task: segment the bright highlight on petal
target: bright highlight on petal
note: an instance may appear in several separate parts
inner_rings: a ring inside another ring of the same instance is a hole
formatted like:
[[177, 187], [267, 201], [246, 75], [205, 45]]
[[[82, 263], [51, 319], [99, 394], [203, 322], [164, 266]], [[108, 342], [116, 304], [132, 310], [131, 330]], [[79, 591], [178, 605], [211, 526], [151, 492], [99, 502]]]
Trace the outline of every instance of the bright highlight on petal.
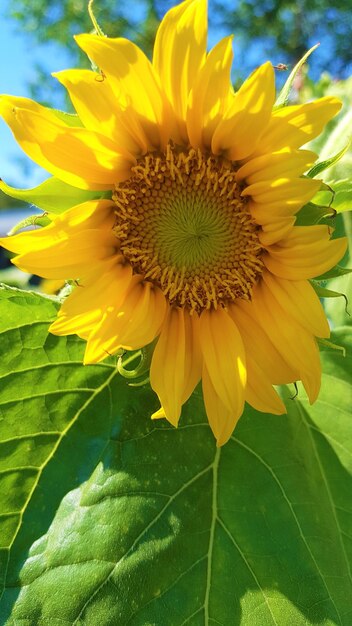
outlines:
[[205, 59], [207, 36], [207, 20], [206, 16], [207, 4], [206, 0], [186, 0], [179, 5], [171, 9], [163, 19], [158, 30], [155, 41], [153, 60], [153, 65], [158, 75], [165, 94], [174, 112], [178, 129], [176, 140], [187, 143], [187, 135], [185, 122], [189, 95]]
[[0, 113], [11, 128], [16, 139], [28, 156], [48, 171], [67, 183], [82, 189], [110, 189], [117, 180], [123, 180], [128, 177], [129, 169], [136, 159], [130, 154], [122, 150], [117, 150], [116, 145], [106, 137], [83, 128], [69, 126], [64, 123], [50, 110], [28, 99], [8, 96], [0, 96]]
[[212, 149], [215, 154], [225, 151], [229, 159], [234, 160], [244, 159], [254, 152], [257, 143], [270, 119], [275, 98], [275, 83], [273, 66], [268, 61], [255, 71], [245, 82], [234, 96], [228, 108], [214, 133], [212, 141]]
[[232, 43], [232, 37], [228, 37], [219, 42], [210, 52], [205, 62], [199, 70], [189, 97], [189, 105], [186, 117], [187, 131], [191, 145], [195, 148], [207, 149], [211, 148], [212, 137], [230, 100], [233, 90], [230, 79], [231, 67], [233, 58]]
[[74, 107], [79, 117], [86, 129], [100, 133], [115, 142], [116, 150], [121, 148], [134, 155], [144, 152], [147, 148], [147, 144], [143, 134], [140, 130], [135, 131], [136, 121], [132, 120], [123, 104], [123, 100], [120, 103], [110, 81], [99, 73], [87, 70], [68, 70], [52, 74], [67, 89]]
[[75, 36], [77, 43], [97, 65], [103, 71], [103, 81], [105, 76], [110, 83], [119, 106], [126, 110], [126, 114], [130, 119], [130, 124], [139, 129], [141, 141], [144, 140], [149, 148], [154, 149], [164, 146], [168, 138], [168, 120], [164, 97], [158, 83], [156, 75], [150, 62], [140, 49], [130, 41], [121, 38], [111, 39], [94, 35], [84, 35]]
[[296, 215], [320, 188], [321, 182], [305, 176], [318, 155], [301, 147], [320, 133], [342, 104], [331, 96], [313, 102], [274, 109], [275, 95], [274, 69], [268, 61], [255, 70], [235, 94], [231, 83], [232, 37], [224, 38], [207, 54], [206, 0], [186, 0], [166, 13], [156, 36], [153, 64], [133, 42], [88, 34], [76, 36], [77, 43], [97, 66], [98, 71], [66, 70], [53, 75], [66, 87], [78, 116], [69, 119], [26, 98], [1, 96], [0, 111], [25, 153], [59, 179], [78, 189], [105, 190], [111, 199], [84, 202], [51, 219], [51, 223], [44, 228], [0, 239], [0, 243], [15, 254], [13, 261], [21, 269], [49, 279], [72, 282], [72, 292], [65, 300], [49, 331], [58, 335], [77, 334], [86, 341], [85, 363], [96, 363], [121, 351], [142, 349], [151, 357], [150, 383], [162, 406], [152, 416], [178, 426], [183, 406], [201, 380], [208, 421], [219, 446], [230, 438], [246, 402], [259, 411], [281, 414], [287, 410], [275, 386], [301, 380], [312, 403], [319, 393], [321, 373], [316, 337], [329, 338], [329, 326], [322, 306], [309, 280], [325, 272], [341, 259], [346, 249], [346, 240], [330, 238], [333, 230], [324, 225], [296, 226]]

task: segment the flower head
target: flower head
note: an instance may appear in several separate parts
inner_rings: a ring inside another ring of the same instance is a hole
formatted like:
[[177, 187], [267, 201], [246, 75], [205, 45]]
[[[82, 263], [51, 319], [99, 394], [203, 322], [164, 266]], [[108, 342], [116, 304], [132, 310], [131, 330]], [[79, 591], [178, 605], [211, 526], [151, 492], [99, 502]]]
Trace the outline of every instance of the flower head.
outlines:
[[1, 241], [4, 246], [17, 254], [13, 262], [22, 269], [50, 279], [76, 279], [79, 285], [63, 304], [50, 332], [60, 335], [75, 333], [87, 340], [85, 363], [95, 363], [120, 349], [135, 350], [155, 342], [150, 372], [151, 385], [160, 398], [161, 408], [153, 417], [165, 417], [176, 427], [183, 405], [201, 379], [208, 419], [219, 446], [228, 440], [247, 400], [257, 410], [281, 414], [286, 408], [273, 386], [301, 380], [312, 403], [318, 395], [321, 373], [316, 337], [330, 336], [326, 317], [309, 279], [331, 268], [342, 256], [347, 245], [344, 239], [331, 240], [327, 225], [295, 226], [295, 214], [317, 191], [321, 183], [301, 176], [316, 161], [316, 154], [299, 148], [320, 133], [327, 121], [340, 110], [340, 102], [331, 96], [303, 105], [273, 109], [275, 98], [274, 73], [271, 63], [262, 64], [235, 93], [230, 82], [232, 55], [231, 37], [223, 39], [208, 54], [206, 50], [207, 21], [205, 0], [187, 0], [166, 13], [157, 33], [152, 64], [131, 41], [84, 34], [75, 38], [101, 72], [69, 70], [55, 75], [67, 89], [82, 125], [68, 125], [56, 113], [28, 99], [2, 96], [0, 110], [26, 154], [54, 175], [77, 188], [110, 192], [110, 198], [84, 202], [53, 218], [52, 223], [39, 231], [22, 233]]

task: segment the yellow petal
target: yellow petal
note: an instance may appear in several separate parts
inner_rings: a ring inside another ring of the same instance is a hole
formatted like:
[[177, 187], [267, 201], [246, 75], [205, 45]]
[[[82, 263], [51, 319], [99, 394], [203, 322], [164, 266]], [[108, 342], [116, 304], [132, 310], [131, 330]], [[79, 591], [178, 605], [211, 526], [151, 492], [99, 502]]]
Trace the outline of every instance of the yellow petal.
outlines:
[[231, 68], [233, 58], [232, 43], [232, 37], [227, 37], [218, 43], [210, 52], [203, 66], [200, 68], [190, 95], [189, 107], [187, 111], [187, 130], [190, 142], [193, 147], [203, 149], [210, 148], [212, 139], [213, 133], [228, 103], [229, 94], [233, 91], [230, 78]]
[[141, 50], [134, 44], [126, 39], [101, 37], [97, 35], [82, 34], [75, 37], [78, 44], [104, 73], [112, 86], [117, 100], [126, 110], [133, 128], [140, 126], [141, 139], [147, 144], [150, 149], [164, 147], [169, 137], [170, 129], [167, 108], [154, 70], [150, 62]]
[[161, 407], [151, 415], [151, 419], [166, 419], [166, 414], [164, 409], [161, 405]]
[[328, 96], [306, 104], [283, 107], [274, 111], [270, 124], [261, 138], [256, 149], [256, 153], [261, 154], [276, 151], [286, 147], [293, 149], [301, 146], [320, 134], [329, 120], [337, 114], [343, 104], [336, 98]]
[[181, 411], [181, 407], [191, 394], [201, 377], [201, 355], [199, 343], [199, 319], [197, 315], [190, 316], [188, 312], [180, 308], [173, 308], [169, 310], [154, 352], [150, 372], [151, 386], [157, 394], [162, 405], [163, 413], [152, 417], [165, 416], [173, 426], [177, 426]]
[[142, 276], [135, 275], [132, 279], [122, 304], [111, 303], [111, 305], [103, 317], [100, 324], [93, 330], [89, 337], [84, 359], [84, 363], [95, 363], [101, 360], [108, 354], [114, 354], [121, 348], [132, 350], [138, 349], [152, 342], [159, 332], [165, 315], [166, 307], [165, 297], [159, 289], [153, 287], [151, 283], [141, 283]]
[[57, 279], [77, 278], [91, 271], [93, 264], [99, 264], [105, 259], [115, 256], [117, 252], [118, 242], [112, 230], [115, 218], [114, 213], [114, 203], [109, 200], [99, 200], [86, 202], [71, 208], [62, 214], [54, 217], [52, 223], [48, 226], [39, 230], [20, 233], [11, 237], [0, 239], [0, 244], [19, 255], [12, 262], [23, 270], [46, 278]]
[[280, 303], [283, 309], [289, 313], [296, 321], [310, 332], [316, 336], [326, 338], [330, 337], [330, 329], [324, 310], [316, 293], [313, 288], [307, 280], [300, 280], [296, 281], [288, 280], [274, 276], [268, 272], [264, 272], [262, 278], [273, 295]]
[[243, 166], [239, 168], [236, 174], [236, 180], [239, 181], [245, 180], [248, 185], [251, 185], [265, 181], [272, 181], [278, 178], [280, 179], [285, 178], [292, 179], [304, 173], [307, 169], [313, 165], [317, 157], [316, 153], [306, 150], [286, 150], [267, 154], [254, 158], [248, 160]]
[[274, 178], [274, 179], [258, 182], [250, 185], [244, 189], [241, 196], [251, 196], [257, 204], [266, 203], [277, 203], [285, 200], [290, 197], [291, 202], [297, 201], [298, 206], [303, 206], [318, 191], [321, 186], [321, 181], [307, 178]]
[[212, 143], [212, 149], [215, 154], [225, 151], [227, 158], [234, 160], [243, 159], [254, 152], [258, 141], [265, 129], [270, 119], [273, 105], [275, 100], [275, 86], [274, 71], [271, 63], [267, 62], [258, 68], [243, 84], [239, 90], [234, 96], [231, 104], [214, 132]]
[[238, 420], [241, 416], [243, 409], [240, 404], [237, 407], [237, 411], [231, 411], [222, 401], [215, 389], [206, 367], [203, 367], [202, 378], [202, 383], [204, 402], [209, 423], [217, 442], [217, 446], [219, 447], [225, 444], [231, 436]]
[[[276, 243], [281, 240], [288, 235], [291, 231], [294, 225], [296, 217], [289, 216], [276, 219], [272, 218], [272, 221], [266, 220], [264, 224], [262, 224], [262, 230], [258, 234], [259, 239], [261, 244], [265, 247]], [[257, 222], [261, 223], [258, 219]]]
[[75, 127], [70, 127], [63, 122], [50, 110], [28, 99], [8, 96], [1, 96], [0, 101], [0, 113], [8, 124], [21, 147], [27, 155], [49, 172], [71, 185], [84, 189], [109, 189], [117, 182], [129, 177], [131, 166], [136, 163], [134, 157], [121, 149], [117, 150], [115, 144], [105, 136], [83, 128]]
[[263, 329], [277, 350], [292, 369], [297, 371], [297, 380], [302, 380], [311, 402], [315, 401], [319, 391], [321, 378], [321, 369], [318, 349], [314, 337], [302, 326], [281, 306], [263, 280], [256, 286], [256, 296], [253, 302], [255, 313]]
[[56, 241], [67, 239], [73, 234], [81, 233], [83, 230], [98, 229], [111, 231], [115, 219], [114, 214], [114, 209], [116, 205], [110, 200], [95, 200], [79, 204], [59, 215], [52, 215], [52, 222], [48, 226], [35, 230], [20, 233], [16, 235], [4, 238], [0, 238], [0, 244], [7, 249], [18, 254], [29, 253], [33, 251], [48, 247]]
[[189, 94], [196, 81], [199, 72], [205, 60], [207, 33], [207, 0], [187, 0], [169, 10], [163, 18], [156, 35], [153, 58], [153, 64], [160, 78], [160, 82], [177, 118], [179, 130], [179, 136], [173, 139], [179, 143], [187, 143], [186, 118]]
[[117, 149], [122, 148], [131, 154], [136, 155], [146, 150], [146, 144], [141, 141], [140, 136], [135, 136], [127, 114], [119, 103], [107, 77], [95, 72], [87, 70], [67, 70], [53, 74], [67, 90], [77, 113], [85, 127], [89, 130], [103, 134], [116, 143]]
[[315, 277], [325, 272], [335, 265], [341, 258], [344, 254], [347, 248], [347, 242], [346, 238], [342, 238], [329, 240], [330, 234], [329, 227], [322, 225], [305, 227], [296, 225], [281, 243], [266, 247], [268, 254], [263, 255], [263, 260], [266, 267], [274, 274], [279, 277], [291, 280], [300, 280]]
[[86, 280], [82, 280], [62, 305], [57, 318], [50, 327], [50, 332], [57, 335], [77, 334], [87, 339], [92, 330], [100, 323], [105, 313], [112, 307], [117, 307], [121, 306], [126, 295], [132, 278], [132, 269], [129, 264], [124, 263], [121, 256], [115, 260], [106, 262], [101, 266], [100, 271], [94, 271]]
[[282, 400], [272, 386], [268, 377], [261, 367], [247, 354], [247, 362], [248, 368], [247, 372], [248, 376], [248, 380], [246, 388], [245, 399], [252, 407], [259, 411], [279, 415], [286, 413], [286, 408]]
[[239, 301], [239, 304], [229, 305], [229, 314], [236, 324], [241, 335], [245, 350], [247, 367], [247, 381], [245, 393], [245, 400], [258, 411], [281, 414], [286, 412], [285, 406], [272, 385], [284, 376], [285, 382], [295, 381], [295, 376], [272, 345], [258, 323], [253, 318], [253, 308], [250, 302]]
[[240, 299], [236, 300], [236, 304], [229, 307], [229, 313], [234, 320], [239, 329], [244, 345], [246, 354], [250, 360], [255, 361], [267, 375], [272, 385], [278, 385], [293, 382], [297, 379], [298, 372], [296, 368], [292, 368], [281, 355], [269, 338], [263, 329], [257, 314], [260, 316], [260, 304], [257, 308], [253, 305], [256, 299], [257, 288], [253, 294], [253, 302], [248, 302]]
[[242, 413], [244, 404], [244, 391], [246, 383], [246, 367], [245, 354], [242, 339], [235, 323], [225, 311], [220, 309], [203, 312], [200, 317], [200, 342], [203, 355], [204, 363], [216, 393], [232, 415], [238, 415]]
[[248, 203], [248, 207], [253, 218], [259, 224], [271, 228], [271, 225], [280, 221], [285, 218], [293, 218], [295, 215], [302, 206], [302, 201], [301, 197], [297, 196], [292, 198], [288, 197], [282, 198], [274, 202], [256, 202], [254, 199], [250, 198]]
[[72, 234], [69, 239], [63, 239], [50, 242], [49, 246], [18, 255], [11, 262], [22, 270], [45, 278], [58, 279], [75, 279], [86, 273], [91, 268], [92, 264], [97, 264], [117, 254], [117, 240], [112, 232], [94, 229]]

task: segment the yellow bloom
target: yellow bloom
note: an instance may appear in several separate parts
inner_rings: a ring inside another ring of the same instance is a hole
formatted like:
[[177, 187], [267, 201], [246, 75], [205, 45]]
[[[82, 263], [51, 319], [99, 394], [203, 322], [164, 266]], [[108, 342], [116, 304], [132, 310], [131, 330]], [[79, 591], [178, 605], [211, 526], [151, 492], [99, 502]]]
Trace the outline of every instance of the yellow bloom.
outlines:
[[301, 380], [312, 403], [318, 395], [321, 373], [316, 337], [329, 337], [329, 327], [321, 305], [308, 279], [327, 271], [342, 257], [346, 247], [345, 239], [331, 240], [328, 226], [295, 226], [295, 214], [317, 191], [321, 183], [301, 176], [316, 161], [316, 154], [299, 148], [320, 133], [327, 121], [340, 110], [340, 102], [331, 96], [303, 105], [273, 109], [275, 98], [274, 71], [270, 62], [258, 67], [235, 94], [229, 81], [232, 58], [231, 38], [226, 38], [206, 53], [207, 20], [205, 0], [187, 0], [167, 13], [158, 30], [152, 64], [132, 42], [86, 34], [76, 37], [77, 43], [102, 71], [70, 70], [56, 74], [56, 78], [66, 87], [83, 126], [69, 127], [56, 113], [28, 99], [2, 96], [0, 111], [28, 156], [65, 182], [82, 189], [112, 190], [112, 199], [89, 201], [67, 210], [41, 231], [21, 233], [1, 242], [17, 255], [13, 262], [22, 269], [50, 279], [79, 279], [79, 285], [65, 301], [50, 331], [58, 335], [77, 334], [87, 341], [85, 363], [94, 363], [121, 349], [136, 350], [157, 339], [150, 370], [151, 386], [158, 395], [162, 408], [153, 417], [165, 416], [176, 427], [183, 405], [201, 379], [207, 416], [219, 446], [226, 442], [243, 410], [245, 400], [258, 410], [281, 414], [286, 409], [272, 386]]

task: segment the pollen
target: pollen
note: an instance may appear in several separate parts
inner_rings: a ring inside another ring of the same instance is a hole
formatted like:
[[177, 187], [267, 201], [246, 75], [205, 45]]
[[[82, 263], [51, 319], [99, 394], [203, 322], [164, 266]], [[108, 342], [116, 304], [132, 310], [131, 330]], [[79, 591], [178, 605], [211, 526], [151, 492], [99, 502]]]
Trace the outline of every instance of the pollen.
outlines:
[[133, 168], [129, 179], [116, 185], [113, 195], [116, 218], [114, 229], [122, 253], [132, 266], [133, 271], [160, 288], [172, 306], [180, 306], [199, 313], [205, 309], [224, 307], [238, 298], [250, 300], [253, 287], [263, 270], [262, 251], [258, 236], [258, 228], [250, 214], [247, 199], [241, 197], [242, 188], [236, 181], [236, 166], [222, 157], [207, 154], [192, 148], [186, 150], [169, 143], [166, 151], [149, 153], [139, 160]]

